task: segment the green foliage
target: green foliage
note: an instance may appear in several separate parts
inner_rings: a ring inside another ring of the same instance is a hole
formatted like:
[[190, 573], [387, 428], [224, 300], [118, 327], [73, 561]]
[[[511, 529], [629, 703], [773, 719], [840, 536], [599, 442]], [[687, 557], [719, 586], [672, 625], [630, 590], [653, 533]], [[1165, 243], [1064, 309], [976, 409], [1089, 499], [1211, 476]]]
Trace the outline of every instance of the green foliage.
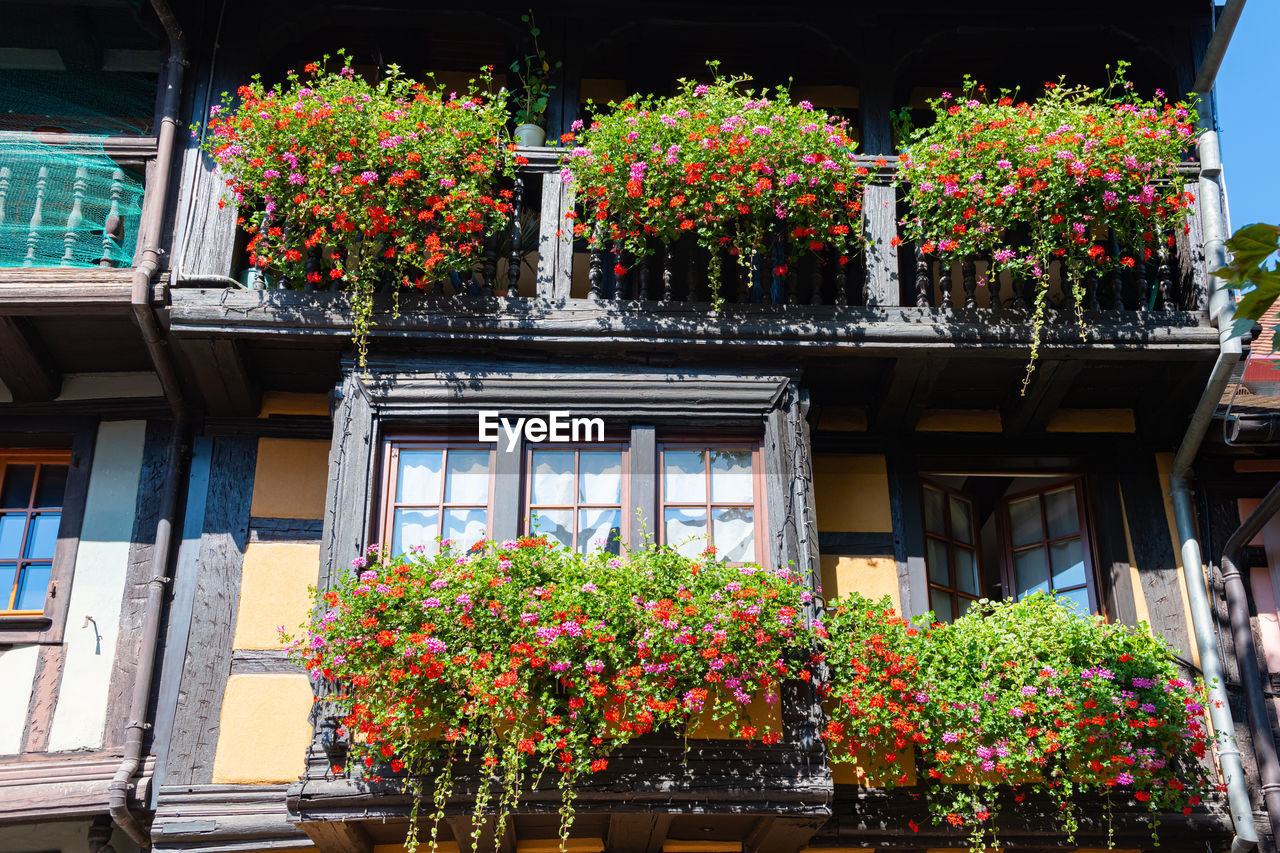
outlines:
[[[720, 251], [726, 251], [748, 270], [778, 242], [785, 242], [789, 262], [802, 254], [834, 251], [842, 262], [860, 240], [862, 192], [868, 170], [858, 164], [845, 124], [803, 101], [794, 103], [786, 90], [746, 89], [747, 77], [719, 77], [708, 85], [681, 79], [679, 93], [670, 97], [636, 95], [610, 105], [581, 132], [565, 170], [575, 183], [579, 209], [573, 231], [596, 248], [624, 249], [639, 259], [652, 254], [651, 240], [670, 244], [687, 237], [711, 254], [709, 281], [715, 298], [720, 284]], [[784, 263], [774, 274], [787, 272]]]
[[558, 60], [553, 64], [549, 61], [547, 52], [540, 45], [538, 39], [543, 31], [537, 26], [531, 8], [520, 20], [528, 25], [532, 52], [511, 63], [510, 70], [516, 77], [521, 89], [514, 115], [515, 125], [527, 124], [542, 125], [551, 93], [554, 89], [550, 82], [552, 71], [562, 68], [562, 62]]
[[[1236, 305], [1233, 331], [1236, 336], [1249, 335], [1253, 327], [1280, 296], [1280, 264], [1268, 262], [1280, 248], [1280, 227], [1259, 223], [1241, 227], [1224, 245], [1233, 254], [1227, 265], [1220, 269], [1213, 271], [1212, 275], [1225, 279], [1234, 289], [1253, 288], [1239, 296]], [[1273, 341], [1273, 349], [1278, 345]]]
[[[258, 77], [211, 110], [204, 146], [225, 174], [243, 226], [250, 235], [250, 264], [295, 284], [339, 281], [350, 293], [354, 311], [353, 334], [363, 363], [373, 291], [385, 280], [418, 288], [455, 270], [469, 270], [481, 255], [484, 240], [510, 216], [509, 191], [499, 191], [498, 179], [514, 170], [504, 142], [506, 114], [503, 98], [490, 96], [487, 75], [459, 94], [405, 78], [394, 65], [379, 83], [371, 83], [354, 73], [345, 54], [338, 54], [339, 72], [325, 70], [329, 57], [307, 65], [302, 76], [292, 71], [285, 82], [268, 89]], [[308, 255], [313, 247], [321, 253], [308, 267]]]
[[[900, 158], [899, 181], [905, 188], [910, 211], [902, 223], [904, 239], [915, 240], [927, 255], [948, 263], [976, 254], [994, 260], [981, 285], [1003, 270], [1035, 281], [1029, 377], [1040, 347], [1053, 261], [1070, 271], [1072, 293], [1083, 339], [1083, 275], [1147, 263], [1162, 243], [1172, 241], [1174, 229], [1184, 228], [1191, 197], [1176, 166], [1188, 152], [1196, 121], [1195, 111], [1184, 103], [1167, 103], [1160, 91], [1151, 101], [1139, 98], [1124, 77], [1125, 63], [1120, 63], [1109, 85], [1101, 90], [1050, 83], [1035, 102], [1017, 101], [1018, 93], [1004, 90], [994, 100], [969, 77], [958, 99], [949, 94], [930, 102], [937, 118], [931, 126], [914, 131]], [[1116, 257], [1102, 242], [1113, 228], [1122, 251]]]

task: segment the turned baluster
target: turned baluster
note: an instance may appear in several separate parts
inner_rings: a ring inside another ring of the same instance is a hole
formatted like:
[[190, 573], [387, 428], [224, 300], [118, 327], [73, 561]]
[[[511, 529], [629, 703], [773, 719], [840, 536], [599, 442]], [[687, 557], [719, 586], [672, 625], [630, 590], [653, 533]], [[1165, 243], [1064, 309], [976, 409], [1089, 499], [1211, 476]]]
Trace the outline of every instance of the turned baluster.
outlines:
[[1099, 301], [1098, 297], [1099, 283], [1098, 276], [1095, 268], [1091, 265], [1085, 273], [1083, 277], [1083, 281], [1085, 292], [1085, 308], [1088, 310], [1099, 310]]
[[689, 248], [686, 283], [687, 288], [685, 302], [697, 302], [698, 249], [696, 244], [690, 243]]
[[1135, 252], [1135, 265], [1134, 270], [1135, 284], [1139, 299], [1138, 310], [1149, 310], [1149, 307], [1154, 307], [1153, 303], [1155, 295], [1153, 284], [1149, 279], [1146, 260], [1142, 256], [1142, 252]]
[[60, 266], [70, 266], [75, 262], [74, 254], [83, 220], [83, 202], [88, 180], [88, 171], [86, 167], [80, 165], [75, 171], [73, 183], [73, 197], [71, 209], [67, 220], [65, 233], [63, 238], [64, 248]]
[[1024, 277], [1020, 277], [1011, 275], [1011, 285], [1013, 293], [1013, 297], [1011, 307], [1016, 310], [1024, 310], [1028, 308], [1028, 301], [1026, 297], [1027, 292], [1034, 284]]
[[6, 218], [6, 202], [11, 180], [11, 170], [7, 167], [0, 167], [0, 227], [4, 226]]
[[663, 288], [662, 302], [667, 303], [672, 301], [673, 297], [673, 290], [672, 269], [674, 261], [672, 244], [668, 243], [664, 247], [662, 274]]
[[848, 305], [848, 267], [850, 262], [847, 256], [841, 255], [837, 255], [837, 266], [835, 278], [836, 287], [835, 300], [835, 305], [843, 307]]
[[645, 257], [638, 260], [637, 283], [637, 299], [641, 301], [647, 301], [649, 298], [649, 287], [650, 271], [648, 259], [649, 258]]
[[48, 168], [40, 165], [37, 175], [33, 213], [28, 225], [27, 250], [23, 263], [24, 268], [35, 265], [40, 237], [40, 232], [43, 222], [43, 210], [44, 194], [48, 177]]
[[592, 248], [589, 253], [589, 299], [598, 301], [601, 297], [601, 287], [603, 279], [603, 252], [598, 248]]
[[945, 258], [940, 260], [940, 266], [939, 285], [941, 293], [940, 306], [942, 309], [949, 310], [952, 308], [952, 289], [953, 285], [952, 274], [952, 266], [950, 260]]
[[1173, 282], [1170, 255], [1167, 239], [1162, 236], [1159, 239], [1157, 277], [1162, 311], [1175, 311], [1176, 307], [1173, 296]]
[[[614, 301], [623, 301], [629, 294], [629, 279], [631, 275], [631, 258], [629, 253], [624, 253], [620, 245], [616, 245], [614, 250], [615, 264], [615, 269], [613, 297]], [[626, 270], [619, 273], [619, 269]]]
[[483, 295], [487, 297], [493, 297], [498, 254], [498, 242], [496, 237], [491, 236], [485, 243], [481, 264], [482, 290]]
[[962, 263], [962, 286], [965, 297], [964, 308], [970, 310], [977, 308], [976, 291], [976, 265], [973, 256], [967, 256]]
[[120, 213], [120, 201], [123, 190], [124, 171], [117, 169], [112, 172], [110, 192], [110, 202], [108, 214], [104, 222], [102, 245], [102, 256], [99, 262], [99, 267], [110, 267], [114, 265], [112, 259], [115, 252], [119, 250], [123, 237], [123, 219]]
[[751, 271], [749, 267], [738, 262], [738, 257], [730, 254], [729, 263], [731, 267], [736, 269], [738, 274], [737, 277], [738, 286], [736, 296], [736, 302], [745, 304], [749, 302], [749, 294], [751, 286]]
[[917, 293], [916, 306], [920, 308], [930, 307], [930, 292], [932, 288], [932, 279], [929, 261], [921, 250], [917, 247], [916, 252], [915, 284]]
[[814, 264], [810, 279], [810, 305], [823, 305], [822, 291], [823, 279], [823, 259], [819, 256], [814, 256]]
[[517, 174], [514, 181], [512, 205], [511, 240], [511, 251], [508, 270], [508, 297], [513, 299], [519, 297], [519, 290], [520, 268], [522, 256], [522, 230], [521, 215], [523, 199], [524, 182], [522, 176]]

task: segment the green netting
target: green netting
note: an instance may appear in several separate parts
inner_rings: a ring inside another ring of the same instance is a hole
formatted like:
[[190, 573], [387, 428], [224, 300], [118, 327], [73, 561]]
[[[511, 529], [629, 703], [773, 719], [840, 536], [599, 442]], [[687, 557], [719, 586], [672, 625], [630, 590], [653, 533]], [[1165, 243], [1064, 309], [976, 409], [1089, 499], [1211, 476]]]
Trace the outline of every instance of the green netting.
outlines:
[[144, 184], [108, 157], [97, 139], [80, 137], [65, 145], [44, 145], [28, 134], [0, 132], [0, 267], [67, 267], [130, 266], [136, 242]]

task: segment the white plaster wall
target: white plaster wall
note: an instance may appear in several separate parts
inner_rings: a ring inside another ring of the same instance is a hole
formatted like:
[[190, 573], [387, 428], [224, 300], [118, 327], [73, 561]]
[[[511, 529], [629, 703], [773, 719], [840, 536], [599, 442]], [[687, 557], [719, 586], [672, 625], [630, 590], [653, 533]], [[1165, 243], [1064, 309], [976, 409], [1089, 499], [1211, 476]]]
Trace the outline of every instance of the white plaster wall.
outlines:
[[155, 373], [149, 372], [98, 372], [96, 373], [70, 373], [63, 376], [61, 392], [57, 399], [63, 401], [109, 398], [142, 397], [158, 397], [163, 395], [163, 390]]
[[[64, 637], [65, 663], [49, 740], [49, 752], [99, 748], [102, 744], [113, 659], [117, 638], [145, 437], [145, 421], [103, 422], [98, 431]], [[92, 625], [86, 626], [86, 617], [92, 617], [102, 638], [98, 643]]]
[[29, 645], [16, 647], [0, 652], [0, 681], [5, 687], [0, 693], [0, 755], [15, 754], [20, 751], [27, 718], [29, 700], [31, 695], [38, 654], [38, 646]]
[[[54, 851], [61, 853], [85, 853], [89, 850], [88, 841], [89, 822], [85, 821], [69, 822], [49, 822], [0, 827], [0, 851], [7, 853], [50, 853]], [[138, 849], [123, 832], [114, 828], [110, 843], [117, 853], [133, 853]]]

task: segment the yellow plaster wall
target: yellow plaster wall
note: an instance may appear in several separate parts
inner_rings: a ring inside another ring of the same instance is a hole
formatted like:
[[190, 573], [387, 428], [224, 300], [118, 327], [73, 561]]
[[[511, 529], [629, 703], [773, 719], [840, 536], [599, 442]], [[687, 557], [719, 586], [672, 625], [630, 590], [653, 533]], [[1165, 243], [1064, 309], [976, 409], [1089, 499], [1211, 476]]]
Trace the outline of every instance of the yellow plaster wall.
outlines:
[[253, 542], [247, 546], [244, 555], [240, 596], [233, 648], [258, 650], [284, 648], [277, 628], [282, 626], [292, 634], [305, 621], [311, 609], [312, 601], [307, 588], [316, 583], [318, 575], [319, 545], [305, 543]]
[[313, 731], [307, 717], [314, 700], [307, 676], [299, 674], [235, 674], [228, 679], [224, 693], [218, 741], [211, 780], [216, 784], [258, 784], [281, 783], [296, 780], [304, 770], [305, 756]]
[[886, 787], [891, 782], [904, 786], [915, 786], [917, 782], [914, 749], [907, 749], [899, 756], [897, 761], [891, 764], [865, 750], [859, 750], [852, 762], [833, 763], [828, 762], [834, 785], [856, 785], [868, 788]]
[[1046, 426], [1046, 432], [1073, 433], [1133, 433], [1136, 429], [1133, 410], [1129, 409], [1059, 409], [1052, 414]]
[[327, 394], [313, 394], [294, 392], [272, 391], [263, 391], [259, 417], [266, 417], [273, 414], [288, 415], [310, 415], [329, 416], [329, 402]]
[[923, 432], [982, 432], [999, 433], [1003, 428], [1000, 413], [994, 410], [929, 409], [922, 412], [916, 424], [916, 430]]
[[818, 531], [849, 532], [893, 532], [886, 461], [883, 456], [851, 454], [816, 454], [813, 459], [813, 466]]
[[259, 438], [251, 512], [254, 517], [318, 519], [323, 518], [328, 466], [329, 442], [324, 440]]
[[[713, 716], [710, 701], [700, 716], [687, 732], [690, 739], [711, 739], [748, 740], [727, 723], [722, 723]], [[747, 715], [751, 724], [762, 731], [766, 727], [775, 732], [780, 732], [782, 728], [780, 701], [766, 702], [763, 695], [757, 695], [747, 708]]]
[[887, 595], [891, 598], [894, 608], [901, 612], [900, 594], [896, 560], [892, 557], [876, 556], [872, 557], [835, 555], [821, 555], [820, 560], [821, 578], [823, 594], [828, 601], [855, 591], [876, 601]]

